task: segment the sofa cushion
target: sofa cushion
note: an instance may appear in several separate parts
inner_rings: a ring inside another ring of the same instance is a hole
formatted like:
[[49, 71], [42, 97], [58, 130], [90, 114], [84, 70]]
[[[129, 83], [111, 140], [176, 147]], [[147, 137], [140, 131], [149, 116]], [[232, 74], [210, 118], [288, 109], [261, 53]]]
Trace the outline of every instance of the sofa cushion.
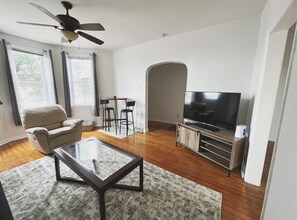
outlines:
[[73, 132], [73, 127], [65, 126], [67, 127], [63, 127], [55, 129], [48, 131], [49, 134], [49, 138], [55, 138], [53, 137], [61, 136], [65, 134]]
[[59, 128], [62, 126], [62, 122], [58, 122], [53, 124], [47, 125], [44, 126], [44, 127], [49, 130], [51, 130]]
[[33, 127], [45, 127], [50, 130], [58, 127], [61, 126], [61, 122], [67, 119], [67, 117], [64, 109], [59, 105], [52, 105], [54, 106], [49, 106], [34, 108], [29, 109], [25, 110], [25, 112], [23, 122], [23, 126], [27, 129]]

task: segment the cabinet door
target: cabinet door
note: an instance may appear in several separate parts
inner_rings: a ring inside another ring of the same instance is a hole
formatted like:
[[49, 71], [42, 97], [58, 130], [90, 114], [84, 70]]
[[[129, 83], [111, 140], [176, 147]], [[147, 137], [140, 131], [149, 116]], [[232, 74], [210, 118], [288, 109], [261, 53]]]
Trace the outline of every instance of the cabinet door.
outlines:
[[179, 142], [184, 145], [187, 145], [187, 138], [188, 140], [187, 136], [187, 132], [188, 133], [186, 128], [182, 126], [178, 126], [178, 142]]
[[198, 150], [199, 143], [200, 139], [200, 132], [191, 130], [188, 130], [188, 147], [197, 152]]
[[177, 141], [181, 144], [197, 152], [198, 150], [199, 143], [200, 139], [200, 132], [193, 130], [187, 128], [182, 126], [178, 126], [178, 130]]

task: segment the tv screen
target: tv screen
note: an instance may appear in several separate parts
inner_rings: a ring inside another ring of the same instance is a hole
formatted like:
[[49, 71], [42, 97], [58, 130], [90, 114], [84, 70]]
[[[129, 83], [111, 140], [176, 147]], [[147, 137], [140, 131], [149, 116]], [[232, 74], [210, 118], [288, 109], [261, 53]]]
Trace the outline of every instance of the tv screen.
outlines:
[[238, 113], [240, 101], [241, 93], [212, 92], [200, 92], [186, 91], [185, 96], [184, 112], [183, 114], [185, 123], [192, 123], [206, 128], [215, 131], [221, 128], [229, 130], [234, 131], [236, 127]]

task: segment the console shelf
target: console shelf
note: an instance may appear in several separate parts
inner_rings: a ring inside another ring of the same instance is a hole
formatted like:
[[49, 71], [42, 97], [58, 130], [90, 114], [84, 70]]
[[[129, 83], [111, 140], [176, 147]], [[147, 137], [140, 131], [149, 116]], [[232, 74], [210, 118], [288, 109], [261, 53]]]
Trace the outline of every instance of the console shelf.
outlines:
[[229, 169], [229, 161], [227, 161], [216, 155], [206, 151], [207, 152], [200, 152], [200, 156], [201, 155], [214, 162], [227, 169]]
[[188, 125], [180, 123], [177, 123], [176, 136], [176, 143], [188, 148], [194, 151], [200, 155], [214, 162], [229, 170], [228, 175], [230, 175], [230, 171], [240, 165], [242, 161], [245, 142], [245, 138], [240, 139], [235, 137], [233, 132], [222, 130], [214, 132], [209, 130], [192, 125]]
[[200, 150], [201, 150], [200, 153], [202, 153], [201, 151], [204, 150], [208, 151], [209, 152], [222, 158], [223, 159], [230, 161], [231, 155], [231, 153], [228, 153], [224, 151], [222, 151], [217, 148], [207, 145], [203, 146], [200, 146]]
[[229, 147], [231, 146], [224, 143], [219, 142], [215, 140], [208, 139], [206, 140], [201, 140], [201, 144], [208, 145], [212, 146], [213, 147], [217, 148], [222, 151], [224, 151], [228, 153], [231, 153], [232, 149], [232, 147]]

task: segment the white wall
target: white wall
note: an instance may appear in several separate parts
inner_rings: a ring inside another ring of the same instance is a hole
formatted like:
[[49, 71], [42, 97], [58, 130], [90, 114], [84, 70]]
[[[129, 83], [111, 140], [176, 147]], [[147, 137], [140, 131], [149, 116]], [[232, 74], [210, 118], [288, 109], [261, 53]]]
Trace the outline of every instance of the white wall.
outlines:
[[[54, 66], [55, 74], [57, 85], [59, 103], [64, 104], [63, 79], [62, 74], [61, 53], [62, 49], [71, 53], [85, 53], [89, 54], [93, 52], [97, 53], [97, 70], [99, 86], [99, 93], [100, 97], [105, 96], [110, 96], [114, 94], [113, 62], [113, 56], [112, 51], [102, 50], [81, 49], [56, 46], [48, 45], [17, 37], [0, 33], [0, 39], [4, 39], [13, 44], [28, 48], [45, 49], [51, 49], [52, 51]], [[0, 48], [0, 98], [5, 104], [0, 106], [0, 146], [12, 140], [18, 139], [21, 137], [25, 137], [24, 129], [20, 126], [15, 126], [13, 120], [9, 94], [7, 81], [6, 70], [4, 59], [4, 51], [2, 42], [1, 41]], [[76, 108], [73, 113], [74, 113], [73, 117], [82, 117], [87, 118], [90, 116], [86, 114], [85, 109]], [[100, 123], [100, 117], [97, 121]]]
[[292, 66], [292, 69], [289, 75], [287, 86], [287, 92], [284, 105], [282, 111], [282, 116], [279, 131], [272, 162], [270, 175], [268, 179], [268, 184], [266, 190], [266, 194], [263, 207], [262, 216], [264, 220], [273, 220], [284, 219], [291, 220], [296, 219], [297, 213], [296, 205], [297, 203], [297, 177], [296, 172], [297, 162], [296, 157], [297, 153], [296, 142], [296, 129], [297, 119], [296, 115], [297, 109], [296, 97], [297, 91], [297, 55], [295, 50]]
[[[296, 144], [296, 127], [297, 119], [296, 115], [297, 109], [296, 99], [297, 89], [297, 68], [296, 45], [296, 35], [295, 40], [294, 55], [292, 65], [290, 69], [285, 88], [285, 97], [281, 112], [281, 121], [279, 125], [277, 125], [279, 128], [276, 139], [275, 149], [273, 155], [265, 195], [261, 219], [269, 220], [286, 219], [290, 220], [296, 219], [297, 211], [296, 207], [297, 199], [297, 182], [296, 169], [297, 165], [296, 158], [297, 151]], [[297, 21], [297, 16], [296, 12], [297, 8], [297, 1], [295, 0], [280, 1], [276, 0], [269, 0], [263, 14], [263, 18], [266, 24], [260, 29], [265, 29], [267, 32], [272, 31], [271, 35], [279, 34], [273, 30], [282, 31], [288, 30], [293, 23]], [[255, 108], [255, 118], [259, 113], [260, 109]], [[270, 107], [268, 104], [267, 108], [261, 109], [263, 111], [269, 111]], [[275, 29], [271, 28], [276, 22], [278, 23]], [[267, 120], [261, 122], [264, 124], [270, 123]], [[269, 133], [268, 129], [262, 132]], [[256, 148], [254, 148], [255, 154], [257, 153]], [[272, 43], [270, 39], [269, 45]], [[266, 73], [262, 76], [265, 77]], [[261, 98], [261, 92], [259, 96]]]
[[167, 63], [152, 67], [149, 72], [148, 81], [148, 119], [154, 121], [176, 124], [178, 122], [183, 122], [183, 111], [184, 95], [186, 90], [187, 72], [187, 67], [183, 64]]
[[269, 136], [272, 120], [278, 86], [284, 53], [287, 36], [287, 32], [283, 31], [284, 32], [279, 32], [270, 36], [270, 43], [268, 47], [267, 56], [266, 66], [264, 74], [264, 78], [258, 93], [257, 92], [255, 103], [252, 119], [250, 137], [250, 143], [247, 160], [246, 167], [245, 176], [245, 180], [248, 182], [259, 186], [261, 184], [261, 180], [264, 163]]
[[253, 73], [253, 79], [251, 89], [251, 97], [255, 96], [255, 101], [252, 116], [249, 141], [250, 143], [245, 174], [245, 181], [256, 185], [260, 185], [269, 134], [271, 126], [277, 91], [281, 70], [287, 34], [286, 32], [289, 28], [281, 33], [270, 34], [281, 20], [293, 0], [268, 0], [268, 1], [261, 15], [261, 25], [260, 29], [255, 63], [255, 67]]
[[237, 92], [242, 92], [242, 101], [240, 109], [239, 123], [245, 123], [247, 107], [250, 95], [251, 74], [253, 70], [259, 24], [259, 16], [254, 16], [245, 19], [217, 25], [191, 32], [154, 41], [138, 45], [117, 50], [114, 53], [114, 70], [117, 81], [116, 86], [117, 95], [130, 97], [137, 101], [136, 118], [137, 127], [147, 130], [147, 104], [146, 95], [147, 71], [150, 66], [158, 63], [167, 62], [173, 62], [184, 63], [188, 68], [187, 90], [195, 90]]
[[282, 105], [285, 88], [288, 72], [289, 64], [291, 56], [293, 42], [294, 38], [295, 28], [291, 28], [288, 33], [288, 36], [286, 44], [281, 73], [280, 76], [280, 80], [279, 80], [277, 93], [274, 111], [273, 116], [272, 123], [270, 131], [269, 140], [275, 141], [276, 140], [277, 132], [279, 127], [281, 111], [281, 107]]

